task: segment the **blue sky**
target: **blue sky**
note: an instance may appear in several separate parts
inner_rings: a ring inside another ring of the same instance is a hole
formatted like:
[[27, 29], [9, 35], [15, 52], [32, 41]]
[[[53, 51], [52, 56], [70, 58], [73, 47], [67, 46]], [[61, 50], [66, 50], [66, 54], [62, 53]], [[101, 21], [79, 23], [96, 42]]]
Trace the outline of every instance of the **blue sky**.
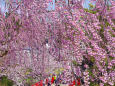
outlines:
[[[0, 7], [2, 11], [2, 12], [6, 12], [7, 10], [5, 8], [5, 4], [4, 0], [0, 0]], [[55, 0], [51, 0], [53, 1], [49, 3], [48, 10], [55, 10]], [[87, 5], [90, 3], [89, 0], [85, 0], [85, 4], [83, 6], [86, 8], [90, 7]], [[68, 0], [66, 0], [66, 3], [68, 3]]]
[[2, 0], [0, 0], [0, 7], [3, 13], [4, 10], [5, 12], [5, 2]]
[[[51, 0], [54, 2], [50, 2], [48, 8], [50, 10], [54, 10], [55, 8], [55, 0]], [[87, 8], [90, 6], [88, 4], [91, 2], [89, 0], [85, 0], [85, 4], [83, 5], [86, 9]], [[65, 0], [67, 4], [68, 4], [68, 0]]]

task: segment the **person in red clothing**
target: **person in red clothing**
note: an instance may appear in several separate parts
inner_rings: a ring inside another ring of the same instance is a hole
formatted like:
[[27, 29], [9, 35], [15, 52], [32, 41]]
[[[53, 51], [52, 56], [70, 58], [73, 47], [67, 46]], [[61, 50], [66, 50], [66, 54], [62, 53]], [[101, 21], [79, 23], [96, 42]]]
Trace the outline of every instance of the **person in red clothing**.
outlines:
[[54, 77], [52, 77], [51, 84], [55, 83], [54, 82]]
[[43, 80], [41, 80], [39, 86], [43, 86]]
[[43, 86], [43, 81], [41, 80], [40, 82], [36, 83], [33, 85], [31, 86]]
[[[81, 79], [77, 79], [77, 86], [80, 86], [81, 85], [80, 80]], [[72, 82], [73, 83], [68, 86], [75, 86], [76, 84], [75, 80]]]
[[39, 83], [36, 83], [31, 86], [39, 86]]
[[69, 84], [69, 86], [74, 86], [71, 84]]
[[80, 79], [77, 79], [77, 84], [78, 86], [82, 83], [80, 83]]
[[48, 78], [46, 78], [46, 81], [45, 83], [47, 86], [48, 82]]
[[76, 85], [75, 79], [72, 83], [72, 85]]
[[74, 86], [75, 82], [74, 84], [74, 81], [71, 81], [69, 85], [70, 86]]

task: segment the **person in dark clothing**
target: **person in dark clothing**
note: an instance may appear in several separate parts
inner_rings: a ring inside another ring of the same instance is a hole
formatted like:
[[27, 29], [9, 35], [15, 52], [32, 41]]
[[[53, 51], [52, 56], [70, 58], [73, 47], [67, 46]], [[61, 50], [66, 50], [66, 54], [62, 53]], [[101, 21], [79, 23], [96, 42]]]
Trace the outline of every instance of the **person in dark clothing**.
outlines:
[[58, 82], [58, 77], [55, 81], [55, 85], [57, 86]]
[[48, 86], [52, 86], [51, 85], [48, 81]]
[[56, 84], [55, 82], [56, 86], [58, 86], [60, 82], [60, 78], [58, 78], [60, 77], [56, 78]]
[[54, 83], [56, 84], [57, 83], [57, 79], [53, 81], [55, 82]]

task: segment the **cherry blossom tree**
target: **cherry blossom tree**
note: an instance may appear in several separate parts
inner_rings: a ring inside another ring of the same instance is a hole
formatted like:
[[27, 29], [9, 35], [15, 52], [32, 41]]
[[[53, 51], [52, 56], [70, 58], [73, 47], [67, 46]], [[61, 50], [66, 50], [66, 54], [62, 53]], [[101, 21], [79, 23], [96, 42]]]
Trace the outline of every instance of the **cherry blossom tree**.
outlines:
[[[47, 8], [49, 0], [43, 1], [45, 0], [20, 0], [22, 1], [16, 0], [17, 1], [11, 0], [9, 1], [7, 0], [6, 5], [8, 7], [8, 11], [5, 15], [0, 12], [0, 65], [1, 75], [3, 74], [7, 75], [10, 79], [14, 80], [18, 85], [22, 84], [23, 85], [29, 85], [47, 77], [49, 73], [54, 73], [55, 69], [63, 68], [64, 70], [60, 72], [62, 72], [64, 81], [67, 81], [67, 83], [71, 83], [72, 78], [76, 79], [80, 78], [82, 84], [85, 86], [114, 86], [114, 69], [115, 59], [114, 61], [115, 53], [115, 24], [114, 7], [115, 1], [109, 0], [91, 0], [91, 3], [95, 3], [95, 5], [89, 3], [89, 8], [87, 9], [83, 7], [85, 0], [68, 0], [68, 6], [64, 0], [55, 0], [55, 10], [48, 10]], [[50, 67], [50, 72], [46, 71], [49, 70]]]

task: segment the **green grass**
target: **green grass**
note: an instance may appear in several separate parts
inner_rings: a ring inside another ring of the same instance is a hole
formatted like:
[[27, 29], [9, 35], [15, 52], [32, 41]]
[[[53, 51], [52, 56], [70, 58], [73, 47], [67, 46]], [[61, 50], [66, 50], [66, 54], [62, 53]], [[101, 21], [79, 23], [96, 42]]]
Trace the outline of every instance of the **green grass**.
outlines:
[[0, 77], [0, 86], [13, 86], [14, 82], [11, 80], [7, 78], [9, 77], [2, 75], [4, 76]]

